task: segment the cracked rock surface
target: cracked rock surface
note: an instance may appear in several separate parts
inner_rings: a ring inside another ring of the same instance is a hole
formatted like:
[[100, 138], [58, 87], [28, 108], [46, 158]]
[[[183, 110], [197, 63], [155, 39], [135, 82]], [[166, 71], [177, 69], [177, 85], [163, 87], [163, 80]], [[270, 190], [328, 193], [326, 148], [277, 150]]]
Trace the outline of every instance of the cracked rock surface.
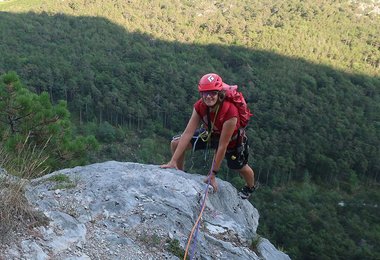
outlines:
[[[109, 161], [81, 167], [61, 170], [31, 181], [26, 190], [26, 197], [34, 207], [45, 214], [50, 220], [48, 225], [30, 228], [24, 232], [17, 235], [15, 240], [5, 245], [0, 246], [0, 259], [145, 259], [180, 259], [178, 252], [185, 249], [190, 232], [199, 214], [206, 185], [203, 182], [204, 176], [184, 172], [172, 169], [162, 169], [157, 166], [123, 162]], [[193, 253], [196, 259], [290, 259], [287, 255], [279, 251], [267, 240], [262, 238], [254, 251], [251, 245], [252, 240], [257, 236], [256, 232], [259, 218], [258, 212], [248, 201], [240, 199], [235, 188], [229, 183], [218, 179], [219, 189], [217, 193], [209, 192], [197, 237], [197, 245]]]

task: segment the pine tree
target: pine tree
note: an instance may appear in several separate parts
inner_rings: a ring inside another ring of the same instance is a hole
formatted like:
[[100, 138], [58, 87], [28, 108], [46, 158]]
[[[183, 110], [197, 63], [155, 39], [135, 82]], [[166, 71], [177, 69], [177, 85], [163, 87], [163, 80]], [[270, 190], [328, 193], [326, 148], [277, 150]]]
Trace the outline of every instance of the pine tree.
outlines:
[[97, 148], [97, 142], [95, 138], [91, 136], [87, 137], [73, 137], [69, 111], [67, 109], [65, 101], [61, 101], [56, 105], [51, 104], [49, 96], [47, 92], [43, 92], [39, 95], [28, 90], [21, 82], [15, 72], [10, 72], [0, 77], [0, 142], [9, 153], [17, 153], [27, 144], [32, 146], [47, 154], [49, 158], [46, 162], [48, 166], [54, 169], [63, 166], [72, 166], [86, 162], [87, 150], [91, 150]]

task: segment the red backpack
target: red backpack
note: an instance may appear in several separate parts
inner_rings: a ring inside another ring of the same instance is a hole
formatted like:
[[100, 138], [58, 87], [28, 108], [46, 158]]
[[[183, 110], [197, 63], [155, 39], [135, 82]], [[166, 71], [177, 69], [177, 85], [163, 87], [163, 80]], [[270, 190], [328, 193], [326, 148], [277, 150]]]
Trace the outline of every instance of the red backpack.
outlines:
[[253, 115], [247, 105], [242, 93], [237, 91], [238, 86], [237, 85], [233, 85], [231, 86], [224, 83], [223, 84], [223, 88], [222, 88], [225, 92], [226, 96], [225, 98], [236, 106], [238, 110], [240, 122], [240, 126], [241, 128], [245, 128], [248, 124], [250, 117], [253, 116]]

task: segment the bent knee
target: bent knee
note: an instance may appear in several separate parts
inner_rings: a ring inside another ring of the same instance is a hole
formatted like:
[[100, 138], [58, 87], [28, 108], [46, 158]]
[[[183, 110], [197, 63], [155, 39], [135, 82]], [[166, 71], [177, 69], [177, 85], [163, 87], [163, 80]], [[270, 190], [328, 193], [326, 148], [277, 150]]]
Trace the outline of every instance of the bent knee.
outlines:
[[177, 141], [179, 140], [172, 140], [170, 144], [171, 150], [174, 151], [175, 151], [177, 147], [179, 142]]

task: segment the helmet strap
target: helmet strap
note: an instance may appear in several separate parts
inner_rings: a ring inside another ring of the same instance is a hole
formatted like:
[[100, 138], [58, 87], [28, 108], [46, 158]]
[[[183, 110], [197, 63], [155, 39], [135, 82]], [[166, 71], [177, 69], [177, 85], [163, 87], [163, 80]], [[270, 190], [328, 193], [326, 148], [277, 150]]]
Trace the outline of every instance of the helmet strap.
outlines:
[[218, 95], [218, 99], [220, 102], [220, 103], [224, 100], [226, 95], [225, 91], [219, 91]]

